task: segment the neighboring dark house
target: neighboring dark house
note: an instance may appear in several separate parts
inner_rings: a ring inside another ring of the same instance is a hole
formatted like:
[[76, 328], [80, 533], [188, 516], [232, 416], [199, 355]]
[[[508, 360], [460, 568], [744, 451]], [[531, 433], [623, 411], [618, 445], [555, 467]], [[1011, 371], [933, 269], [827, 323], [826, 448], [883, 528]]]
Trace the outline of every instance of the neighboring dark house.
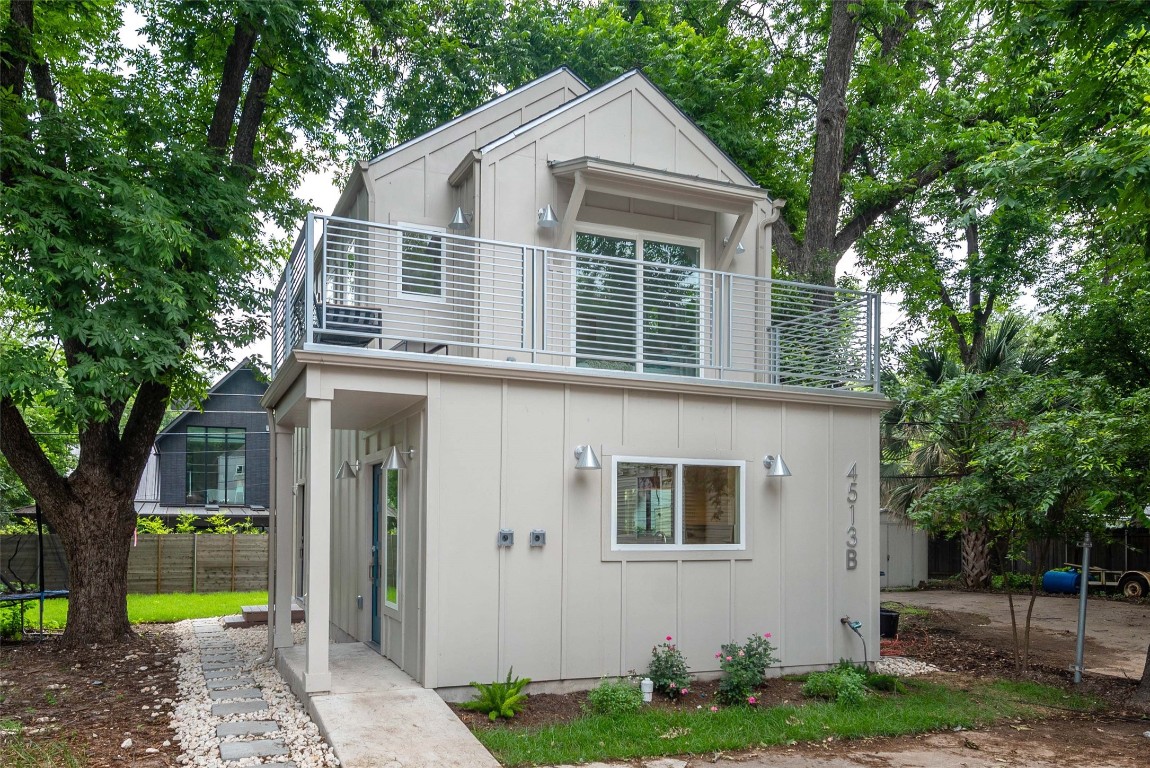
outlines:
[[202, 516], [220, 514], [238, 518], [251, 517], [257, 525], [266, 526], [268, 501], [269, 439], [267, 415], [259, 403], [268, 385], [245, 359], [210, 389], [201, 410], [184, 412], [160, 432], [137, 494], [137, 508], [140, 515], [158, 515], [170, 524], [180, 515], [189, 512]]

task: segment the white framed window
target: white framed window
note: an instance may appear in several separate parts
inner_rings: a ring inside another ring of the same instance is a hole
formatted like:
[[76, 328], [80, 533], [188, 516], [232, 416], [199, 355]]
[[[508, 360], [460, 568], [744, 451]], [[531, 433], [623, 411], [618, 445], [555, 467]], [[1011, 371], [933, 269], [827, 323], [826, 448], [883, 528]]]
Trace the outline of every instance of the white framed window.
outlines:
[[611, 549], [617, 551], [741, 550], [746, 549], [745, 510], [746, 461], [649, 457], [617, 456], [612, 458], [612, 484]]
[[400, 290], [404, 297], [444, 302], [446, 283], [446, 247], [444, 230], [400, 223], [402, 230], [400, 239], [399, 278]]

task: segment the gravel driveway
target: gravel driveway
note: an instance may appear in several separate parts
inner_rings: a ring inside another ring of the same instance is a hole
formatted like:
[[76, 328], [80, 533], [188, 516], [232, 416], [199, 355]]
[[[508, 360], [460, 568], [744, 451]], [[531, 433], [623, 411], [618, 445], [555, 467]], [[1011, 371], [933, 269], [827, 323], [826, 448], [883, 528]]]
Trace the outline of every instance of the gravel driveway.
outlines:
[[[1088, 601], [1086, 628], [1087, 644], [1084, 664], [1089, 672], [1134, 678], [1141, 677], [1150, 636], [1150, 605], [1128, 603], [1119, 600], [1096, 598]], [[991, 630], [1009, 632], [1011, 623], [1006, 595], [994, 593], [976, 593], [953, 590], [883, 591], [882, 600], [981, 617]], [[1032, 620], [1032, 644], [1037, 641], [1057, 651], [1059, 660], [1069, 664], [1073, 662], [1077, 628], [1078, 596], [1044, 596], [1037, 597]], [[1014, 598], [1020, 623], [1025, 617], [1028, 594]]]

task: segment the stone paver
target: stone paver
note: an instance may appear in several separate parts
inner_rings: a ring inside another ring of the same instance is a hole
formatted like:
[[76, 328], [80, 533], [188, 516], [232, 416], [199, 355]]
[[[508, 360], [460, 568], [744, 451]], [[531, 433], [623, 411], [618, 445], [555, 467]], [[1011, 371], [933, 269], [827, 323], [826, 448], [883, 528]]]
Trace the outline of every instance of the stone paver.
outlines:
[[241, 688], [235, 689], [215, 690], [209, 691], [209, 697], [214, 701], [252, 699], [263, 699], [263, 692], [258, 688]]
[[206, 685], [209, 690], [220, 690], [232, 688], [238, 688], [255, 685], [255, 681], [249, 676], [238, 676], [230, 678], [221, 678], [206, 680]]
[[220, 703], [212, 705], [211, 710], [212, 715], [223, 716], [233, 714], [250, 714], [267, 710], [267, 702], [261, 699], [257, 700], [250, 700]]
[[225, 678], [235, 678], [240, 672], [239, 668], [233, 667], [228, 668], [204, 670], [203, 673], [205, 680], [209, 680]]
[[282, 739], [259, 739], [247, 741], [227, 742], [220, 744], [221, 758], [226, 761], [233, 761], [256, 757], [286, 756], [290, 753]]
[[273, 720], [256, 720], [252, 721], [227, 722], [216, 725], [216, 733], [217, 737], [266, 735], [277, 731], [281, 728], [278, 723]]

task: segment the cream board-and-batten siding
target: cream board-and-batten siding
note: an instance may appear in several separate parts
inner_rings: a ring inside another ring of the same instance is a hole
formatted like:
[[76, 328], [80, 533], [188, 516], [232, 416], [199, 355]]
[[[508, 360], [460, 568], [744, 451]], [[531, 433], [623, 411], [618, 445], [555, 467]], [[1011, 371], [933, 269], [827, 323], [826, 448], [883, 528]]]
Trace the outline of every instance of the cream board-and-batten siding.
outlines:
[[[378, 650], [423, 684], [456, 696], [470, 681], [502, 678], [509, 670], [559, 688], [645, 668], [653, 645], [672, 635], [697, 673], [715, 672], [720, 644], [772, 631], [785, 670], [811, 669], [863, 654], [861, 644], [839, 618], [860, 618], [872, 657], [878, 646], [878, 417], [886, 402], [877, 391], [877, 296], [770, 281], [770, 227], [780, 208], [645, 78], [632, 72], [594, 90], [561, 69], [357, 167], [332, 217], [310, 219], [272, 303], [274, 379], [264, 400], [275, 426], [275, 603], [303, 596], [310, 616], [304, 687], [313, 693], [329, 687], [328, 642], [372, 642], [372, 591], [379, 606]], [[617, 463], [656, 462], [679, 477], [693, 461], [738, 471], [739, 543], [674, 549], [662, 542], [615, 545]], [[611, 310], [590, 318], [608, 328], [623, 299], [641, 300], [667, 273], [686, 291], [688, 324], [636, 307], [635, 345], [606, 367], [586, 367], [579, 286], [596, 263]], [[372, 468], [393, 457], [393, 446], [403, 454], [392, 548], [399, 604], [386, 604], [372, 580]], [[653, 262], [634, 272], [635, 286], [613, 287], [630, 262], [595, 261], [572, 251], [578, 233], [688, 246], [701, 262], [667, 270]], [[409, 228], [451, 245], [431, 252], [444, 282], [436, 296], [404, 296], [402, 276]], [[576, 470], [573, 451], [576, 445], [591, 445], [602, 469]], [[768, 478], [763, 456], [783, 453], [793, 476]], [[678, 345], [671, 374], [658, 351], [669, 333]], [[457, 207], [471, 218], [465, 233], [445, 230]], [[278, 648], [290, 643], [278, 607], [272, 640]], [[558, 226], [540, 228], [535, 211], [553, 205]], [[514, 531], [513, 546], [496, 546], [500, 530]], [[545, 531], [544, 546], [529, 546], [531, 531]], [[359, 472], [337, 480], [345, 461]]]

